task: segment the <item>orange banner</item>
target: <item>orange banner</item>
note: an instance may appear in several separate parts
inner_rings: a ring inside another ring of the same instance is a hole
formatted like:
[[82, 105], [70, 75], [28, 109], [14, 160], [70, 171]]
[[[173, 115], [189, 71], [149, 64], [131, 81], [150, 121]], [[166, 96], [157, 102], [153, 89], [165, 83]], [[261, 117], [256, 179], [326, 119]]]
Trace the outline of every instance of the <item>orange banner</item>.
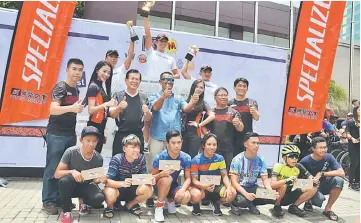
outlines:
[[14, 33], [5, 76], [1, 103], [0, 124], [16, 123], [17, 122], [43, 119], [47, 119], [49, 115], [49, 108], [51, 100], [51, 91], [57, 81], [67, 37], [76, 3], [75, 1], [24, 1], [19, 13]]
[[315, 2], [307, 1], [303, 1], [301, 5], [290, 65], [290, 70], [283, 117], [282, 136], [289, 135], [306, 133], [320, 131], [322, 127], [322, 123], [328, 94], [328, 90], [341, 26], [346, 2], [336, 1]]

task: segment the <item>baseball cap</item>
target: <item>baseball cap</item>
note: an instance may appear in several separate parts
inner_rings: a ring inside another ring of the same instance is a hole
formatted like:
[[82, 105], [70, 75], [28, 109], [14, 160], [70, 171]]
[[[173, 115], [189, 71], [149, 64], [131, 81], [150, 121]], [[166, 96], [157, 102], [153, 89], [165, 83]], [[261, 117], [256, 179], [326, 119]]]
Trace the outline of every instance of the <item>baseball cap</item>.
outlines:
[[212, 71], [212, 67], [209, 65], [204, 65], [200, 68], [200, 72], [207, 70]]
[[98, 137], [99, 139], [100, 135], [99, 131], [96, 127], [92, 126], [87, 126], [85, 127], [84, 127], [81, 133], [81, 138], [82, 138], [89, 135], [94, 135]]
[[119, 54], [117, 50], [110, 49], [110, 51], [109, 49], [106, 53], [106, 56], [109, 56], [114, 54], [115, 55], [118, 57], [119, 57]]
[[353, 117], [353, 113], [349, 112], [351, 113], [347, 113], [348, 118], [349, 117]]
[[340, 118], [336, 115], [332, 115], [331, 114], [330, 119], [335, 119]]
[[167, 35], [168, 34], [158, 34], [156, 38], [156, 40], [167, 40], [168, 42], [169, 39]]

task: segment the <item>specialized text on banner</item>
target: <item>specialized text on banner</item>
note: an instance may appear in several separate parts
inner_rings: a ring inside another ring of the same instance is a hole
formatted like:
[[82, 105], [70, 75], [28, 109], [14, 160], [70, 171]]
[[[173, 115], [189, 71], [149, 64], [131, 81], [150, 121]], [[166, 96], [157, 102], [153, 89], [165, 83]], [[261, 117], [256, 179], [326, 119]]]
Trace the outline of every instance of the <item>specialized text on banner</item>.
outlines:
[[3, 93], [2, 98], [0, 118], [0, 124], [6, 124], [32, 120], [47, 119], [49, 112], [49, 108], [52, 89], [56, 83], [62, 59], [67, 37], [76, 3], [73, 1], [29, 1], [25, 1], [19, 14], [13, 37], [13, 43], [4, 82], [5, 87]]
[[289, 135], [306, 133], [320, 131], [324, 114], [328, 93], [329, 84], [332, 72], [335, 54], [336, 50], [346, 2], [336, 1], [328, 1], [308, 2], [302, 2], [295, 39], [292, 55], [283, 118], [282, 135]]

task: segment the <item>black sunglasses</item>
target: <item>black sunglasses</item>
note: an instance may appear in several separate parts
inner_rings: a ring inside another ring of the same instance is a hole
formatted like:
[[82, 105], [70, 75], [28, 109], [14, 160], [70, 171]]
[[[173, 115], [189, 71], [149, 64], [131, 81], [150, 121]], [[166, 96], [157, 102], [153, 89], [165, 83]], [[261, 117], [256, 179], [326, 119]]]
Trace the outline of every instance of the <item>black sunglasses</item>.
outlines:
[[293, 159], [299, 159], [299, 155], [295, 154], [288, 154], [287, 157]]
[[174, 78], [163, 78], [160, 80], [167, 82], [174, 83]]

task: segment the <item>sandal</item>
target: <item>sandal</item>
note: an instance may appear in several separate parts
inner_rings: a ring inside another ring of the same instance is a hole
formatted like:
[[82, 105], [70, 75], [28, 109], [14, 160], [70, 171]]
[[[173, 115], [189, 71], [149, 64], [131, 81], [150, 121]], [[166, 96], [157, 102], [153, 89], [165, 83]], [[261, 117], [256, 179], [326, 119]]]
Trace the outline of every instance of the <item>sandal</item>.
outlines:
[[138, 205], [140, 204], [135, 204], [135, 205], [128, 209], [129, 208], [126, 208], [130, 213], [137, 216], [141, 215], [142, 211], [140, 206]]
[[114, 216], [114, 210], [109, 208], [105, 208], [103, 213], [103, 217], [108, 218], [113, 218]]
[[324, 210], [323, 215], [324, 215], [329, 219], [333, 221], [337, 221], [338, 220], [338, 216], [332, 211], [325, 212]]

